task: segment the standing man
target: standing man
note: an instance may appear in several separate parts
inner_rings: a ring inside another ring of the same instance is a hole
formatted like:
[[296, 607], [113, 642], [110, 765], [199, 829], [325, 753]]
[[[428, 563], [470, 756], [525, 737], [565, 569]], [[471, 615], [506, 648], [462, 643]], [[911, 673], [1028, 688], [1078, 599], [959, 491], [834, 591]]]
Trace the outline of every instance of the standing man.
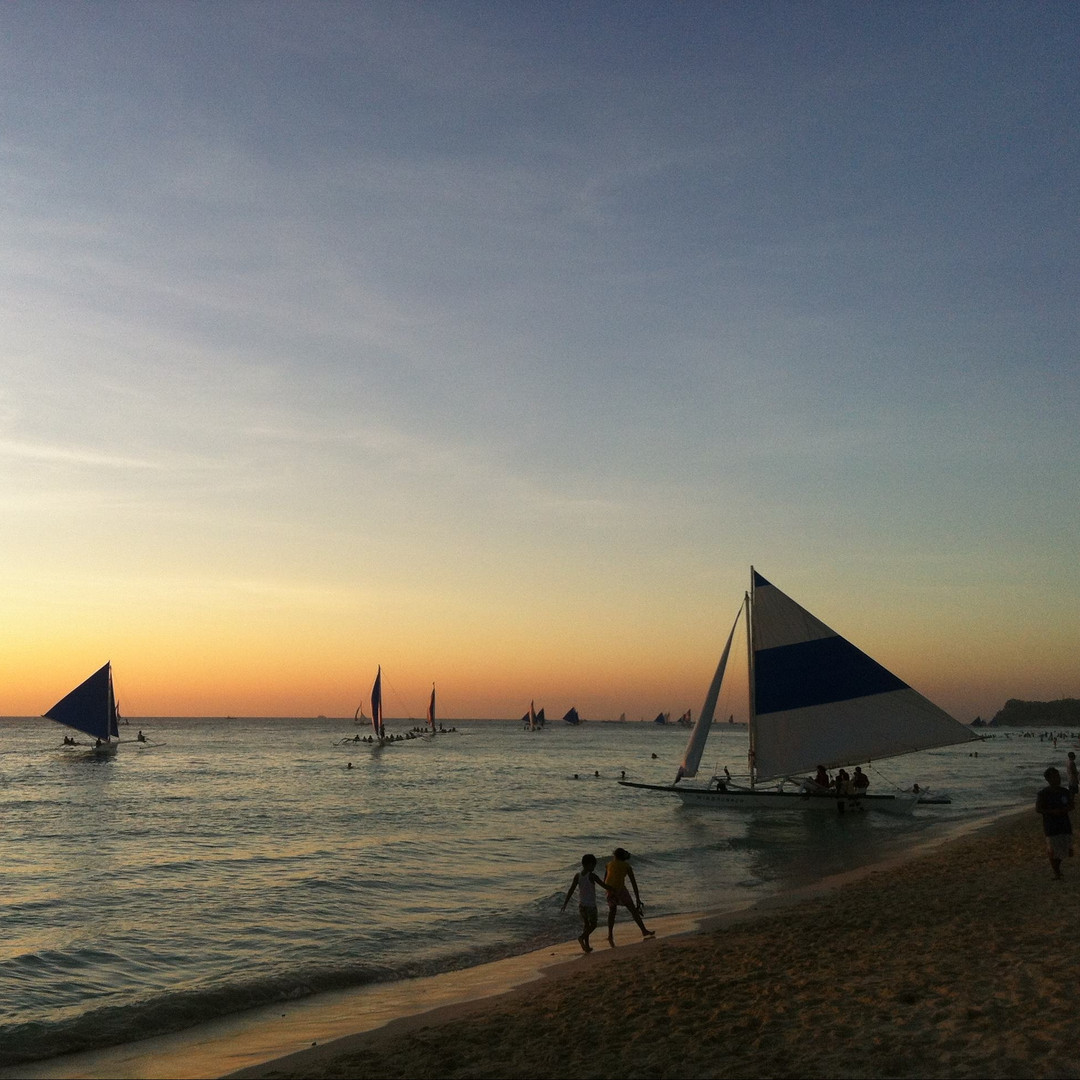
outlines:
[[1035, 810], [1042, 816], [1049, 860], [1055, 879], [1062, 879], [1061, 864], [1063, 858], [1072, 854], [1072, 829], [1069, 815], [1074, 807], [1073, 795], [1061, 785], [1061, 776], [1056, 768], [1050, 767], [1043, 773], [1048, 785], [1037, 794]]

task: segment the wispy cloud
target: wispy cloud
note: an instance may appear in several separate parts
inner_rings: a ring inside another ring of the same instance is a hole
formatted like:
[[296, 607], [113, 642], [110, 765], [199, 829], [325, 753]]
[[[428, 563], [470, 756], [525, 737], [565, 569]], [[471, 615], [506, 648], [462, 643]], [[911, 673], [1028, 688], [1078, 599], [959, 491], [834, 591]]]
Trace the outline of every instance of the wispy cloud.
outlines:
[[158, 470], [164, 467], [160, 462], [88, 450], [84, 448], [37, 444], [0, 439], [0, 456], [11, 458], [44, 462], [56, 462], [88, 467], [128, 470]]

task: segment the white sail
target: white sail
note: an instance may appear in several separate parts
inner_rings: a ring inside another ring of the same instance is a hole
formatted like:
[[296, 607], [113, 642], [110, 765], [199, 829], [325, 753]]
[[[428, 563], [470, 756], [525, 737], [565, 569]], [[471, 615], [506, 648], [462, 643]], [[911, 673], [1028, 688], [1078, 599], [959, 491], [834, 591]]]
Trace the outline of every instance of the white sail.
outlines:
[[757, 780], [798, 774], [822, 765], [828, 768], [874, 760], [979, 738], [977, 734], [961, 724], [782, 593], [757, 572], [752, 570], [751, 617], [752, 660], [751, 729], [753, 774]]
[[724, 677], [736, 626], [743, 609], [741, 604], [707, 693], [704, 704], [689, 737], [682, 762], [677, 772], [676, 783], [684, 777], [691, 778], [696, 775], [714, 716], [716, 704]]

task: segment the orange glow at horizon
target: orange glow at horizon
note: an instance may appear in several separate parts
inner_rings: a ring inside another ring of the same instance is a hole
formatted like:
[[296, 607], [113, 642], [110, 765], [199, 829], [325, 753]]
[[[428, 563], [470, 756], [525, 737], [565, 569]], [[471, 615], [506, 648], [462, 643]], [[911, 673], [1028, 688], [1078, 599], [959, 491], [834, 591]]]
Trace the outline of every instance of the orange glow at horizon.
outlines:
[[[533, 700], [554, 718], [573, 705], [588, 719], [649, 719], [661, 710], [677, 715], [689, 707], [697, 714], [722, 645], [723, 633], [660, 624], [660, 634], [587, 639], [595, 632], [542, 637], [529, 627], [499, 627], [499, 632], [459, 639], [427, 629], [410, 645], [406, 625], [384, 635], [283, 616], [278, 623], [247, 618], [202, 625], [160, 627], [151, 635], [144, 626], [97, 636], [74, 624], [64, 634], [23, 633], [8, 651], [9, 669], [2, 714], [37, 716], [108, 659], [113, 662], [117, 693], [125, 716], [352, 716], [358, 705], [367, 705], [377, 665], [382, 665], [386, 716], [423, 718], [432, 682], [438, 687], [438, 714], [448, 719], [519, 717]], [[991, 716], [1011, 697], [1042, 700], [1078, 695], [1072, 661], [1080, 642], [1065, 638], [1054, 651], [1045, 649], [1039, 635], [987, 634], [983, 648], [970, 640], [948, 652], [945, 637], [915, 633], [894, 624], [889, 633], [868, 633], [854, 642], [960, 720]], [[90, 639], [109, 640], [110, 648], [87, 645]]]

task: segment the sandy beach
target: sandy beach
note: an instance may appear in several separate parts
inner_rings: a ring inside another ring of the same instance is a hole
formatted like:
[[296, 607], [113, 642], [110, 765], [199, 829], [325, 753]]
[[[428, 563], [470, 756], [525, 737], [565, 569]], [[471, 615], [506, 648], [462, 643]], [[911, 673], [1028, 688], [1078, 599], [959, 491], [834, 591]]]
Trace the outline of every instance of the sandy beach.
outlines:
[[620, 925], [622, 948], [608, 949], [600, 934], [594, 954], [550, 969], [544, 978], [502, 996], [440, 1009], [232, 1074], [248, 1078], [331, 1077], [1071, 1077], [1080, 1075], [1075, 1039], [1076, 935], [1080, 905], [1080, 862], [1067, 864], [1065, 881], [1052, 881], [1037, 817], [1025, 810], [910, 859], [833, 881], [796, 897], [711, 921], [700, 933], [636, 944], [632, 925]]

